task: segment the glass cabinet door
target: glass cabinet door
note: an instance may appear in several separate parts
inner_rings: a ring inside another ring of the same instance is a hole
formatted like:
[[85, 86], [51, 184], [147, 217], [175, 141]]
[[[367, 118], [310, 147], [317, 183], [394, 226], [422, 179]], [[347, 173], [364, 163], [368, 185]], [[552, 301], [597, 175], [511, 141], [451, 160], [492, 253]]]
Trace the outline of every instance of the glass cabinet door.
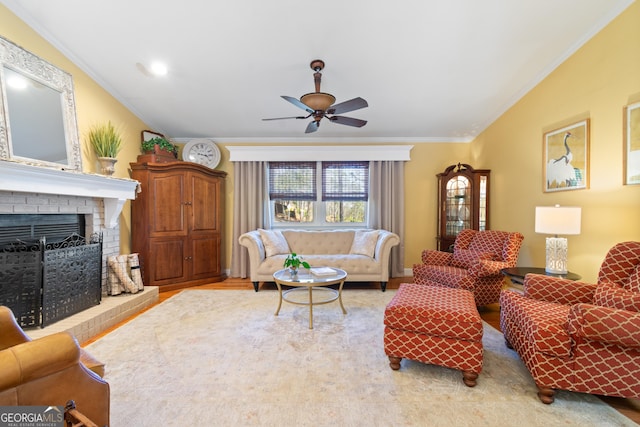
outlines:
[[437, 175], [439, 184], [438, 199], [438, 233], [437, 237], [438, 249], [447, 251], [451, 250], [456, 237], [462, 229], [487, 230], [489, 225], [489, 170], [475, 170], [470, 165], [460, 164], [448, 166], [444, 172]]
[[448, 181], [446, 187], [446, 197], [445, 201], [447, 214], [446, 223], [446, 235], [457, 235], [463, 229], [470, 228], [470, 182], [468, 178], [464, 176], [456, 176]]

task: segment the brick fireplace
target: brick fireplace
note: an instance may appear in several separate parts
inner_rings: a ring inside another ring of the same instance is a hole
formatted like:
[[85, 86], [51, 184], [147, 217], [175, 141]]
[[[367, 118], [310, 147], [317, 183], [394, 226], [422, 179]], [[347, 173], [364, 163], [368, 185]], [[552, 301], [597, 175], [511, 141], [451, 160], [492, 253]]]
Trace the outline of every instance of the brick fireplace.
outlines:
[[101, 232], [103, 236], [102, 294], [107, 295], [106, 274], [106, 260], [108, 256], [118, 255], [120, 251], [120, 237], [119, 216], [125, 201], [135, 199], [138, 181], [128, 179], [110, 178], [98, 175], [64, 171], [27, 165], [19, 163], [2, 161], [0, 165], [0, 214], [80, 214], [85, 216], [86, 236]]
[[[93, 233], [102, 233], [103, 238], [102, 255], [102, 275], [101, 286], [103, 298], [107, 296], [107, 276], [106, 260], [108, 256], [120, 254], [120, 227], [119, 216], [126, 201], [134, 199], [138, 188], [138, 182], [130, 179], [114, 178], [99, 175], [45, 168], [11, 161], [0, 161], [0, 215], [25, 214], [76, 214], [83, 215], [85, 219], [85, 236], [89, 236]], [[113, 306], [113, 301], [106, 304], [102, 301], [101, 306]], [[87, 337], [77, 336], [80, 341]], [[116, 299], [119, 297], [110, 297], [105, 299]], [[98, 332], [92, 329], [91, 334]]]

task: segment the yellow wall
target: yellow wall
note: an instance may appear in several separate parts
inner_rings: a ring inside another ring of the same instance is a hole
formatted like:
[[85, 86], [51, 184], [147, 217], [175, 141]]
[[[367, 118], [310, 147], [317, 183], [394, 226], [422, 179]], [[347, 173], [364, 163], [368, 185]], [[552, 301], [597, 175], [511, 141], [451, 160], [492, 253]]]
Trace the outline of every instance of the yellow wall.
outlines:
[[[640, 185], [623, 186], [623, 107], [640, 99], [640, 3], [636, 2], [569, 58], [481, 134], [472, 144], [472, 162], [492, 170], [491, 194], [492, 226], [522, 232], [525, 238], [518, 265], [544, 266], [545, 260], [544, 248], [546, 236], [534, 233], [534, 206], [550, 206], [556, 204], [582, 207], [582, 233], [577, 236], [567, 236], [569, 243], [568, 268], [589, 281], [596, 281], [599, 267], [607, 251], [617, 242], [640, 239]], [[585, 118], [590, 118], [590, 189], [543, 193], [543, 133]]]
[[[121, 129], [124, 143], [122, 151], [118, 155], [115, 177], [129, 178], [129, 162], [134, 161], [140, 152], [140, 132], [147, 127], [144, 123], [108, 93], [78, 67], [4, 6], [0, 4], [0, 35], [10, 41], [37, 55], [69, 73], [73, 76], [78, 127], [81, 141], [83, 172], [94, 173], [99, 171], [95, 154], [86, 141], [84, 135], [92, 125], [105, 122], [109, 120]], [[131, 225], [130, 216], [130, 203], [126, 202], [120, 218], [120, 229], [121, 253], [130, 253], [130, 229]]]
[[[622, 186], [623, 137], [622, 132], [622, 110], [625, 105], [640, 100], [640, 10], [640, 4], [634, 3], [624, 12], [497, 120], [470, 144], [415, 143], [405, 170], [406, 187], [405, 200], [405, 268], [419, 261], [422, 248], [435, 248], [437, 200], [435, 175], [451, 164], [466, 162], [476, 168], [491, 169], [491, 229], [518, 230], [526, 236], [518, 264], [544, 266], [544, 236], [533, 232], [535, 206], [556, 204], [583, 206], [582, 235], [569, 237], [569, 269], [580, 274], [587, 280], [595, 280], [598, 268], [607, 250], [618, 241], [640, 240], [640, 186]], [[143, 122], [124, 107], [71, 62], [0, 4], [0, 21], [1, 35], [71, 73], [74, 78], [79, 129], [82, 136], [93, 123], [109, 120], [124, 127], [125, 146], [119, 157], [115, 177], [128, 177], [128, 165], [139, 153], [140, 131], [146, 128]], [[542, 192], [542, 133], [587, 117], [591, 119], [590, 189], [547, 193]], [[226, 220], [228, 232], [225, 239], [225, 269], [230, 267], [231, 232], [233, 213], [233, 166], [228, 160], [229, 154], [225, 144], [220, 144], [222, 159], [219, 169], [227, 171]], [[121, 249], [124, 254], [130, 251], [130, 211], [127, 203], [121, 218]], [[91, 173], [97, 170], [93, 153], [86, 149], [83, 155], [84, 170]]]

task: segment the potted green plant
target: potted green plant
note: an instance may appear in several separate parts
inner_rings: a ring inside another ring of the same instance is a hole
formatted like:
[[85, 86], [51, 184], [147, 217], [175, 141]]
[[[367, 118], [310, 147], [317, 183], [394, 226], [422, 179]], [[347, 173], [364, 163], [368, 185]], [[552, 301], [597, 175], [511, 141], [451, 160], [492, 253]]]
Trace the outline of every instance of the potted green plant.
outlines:
[[298, 270], [301, 265], [305, 268], [309, 269], [311, 268], [309, 263], [305, 261], [299, 256], [295, 253], [290, 253], [287, 257], [284, 262], [283, 267], [288, 268], [291, 275], [293, 277], [298, 274]]
[[143, 154], [138, 156], [138, 162], [148, 162], [163, 163], [176, 161], [178, 149], [176, 145], [164, 137], [159, 136], [143, 141], [141, 144], [141, 150]]
[[154, 153], [158, 154], [157, 150], [163, 150], [171, 153], [175, 157], [177, 154], [177, 147], [173, 143], [166, 139], [161, 137], [155, 137], [148, 140], [142, 142], [141, 147], [143, 153]]
[[115, 170], [116, 157], [122, 146], [122, 138], [119, 130], [109, 121], [105, 124], [98, 124], [91, 127], [87, 134], [88, 140], [95, 151], [102, 168], [102, 173], [106, 175], [112, 175]]

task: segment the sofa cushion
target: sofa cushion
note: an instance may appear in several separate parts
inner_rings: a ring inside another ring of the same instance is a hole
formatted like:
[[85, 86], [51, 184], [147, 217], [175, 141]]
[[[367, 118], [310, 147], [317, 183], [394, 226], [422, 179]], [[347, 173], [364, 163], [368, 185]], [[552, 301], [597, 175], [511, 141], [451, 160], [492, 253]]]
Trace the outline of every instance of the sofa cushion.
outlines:
[[[372, 258], [363, 255], [351, 254], [323, 255], [316, 255], [298, 254], [313, 267], [330, 267], [343, 269], [350, 274], [368, 274], [372, 275], [379, 274], [382, 268], [382, 263]], [[283, 268], [283, 262], [287, 255], [277, 255], [265, 259], [259, 266], [257, 270], [258, 273], [271, 276], [276, 271]], [[306, 269], [301, 269], [301, 274], [307, 274]]]
[[367, 231], [357, 230], [355, 232], [353, 242], [350, 250], [350, 254], [356, 254], [368, 256], [373, 258], [375, 251], [379, 234], [379, 230]]
[[289, 246], [281, 231], [277, 230], [270, 230], [258, 229], [259, 233], [261, 237], [265, 250], [266, 257], [270, 257], [276, 255], [282, 254], [286, 254], [290, 253]]
[[597, 285], [593, 300], [595, 305], [637, 312], [640, 312], [640, 293], [631, 292], [615, 284], [605, 282]]

